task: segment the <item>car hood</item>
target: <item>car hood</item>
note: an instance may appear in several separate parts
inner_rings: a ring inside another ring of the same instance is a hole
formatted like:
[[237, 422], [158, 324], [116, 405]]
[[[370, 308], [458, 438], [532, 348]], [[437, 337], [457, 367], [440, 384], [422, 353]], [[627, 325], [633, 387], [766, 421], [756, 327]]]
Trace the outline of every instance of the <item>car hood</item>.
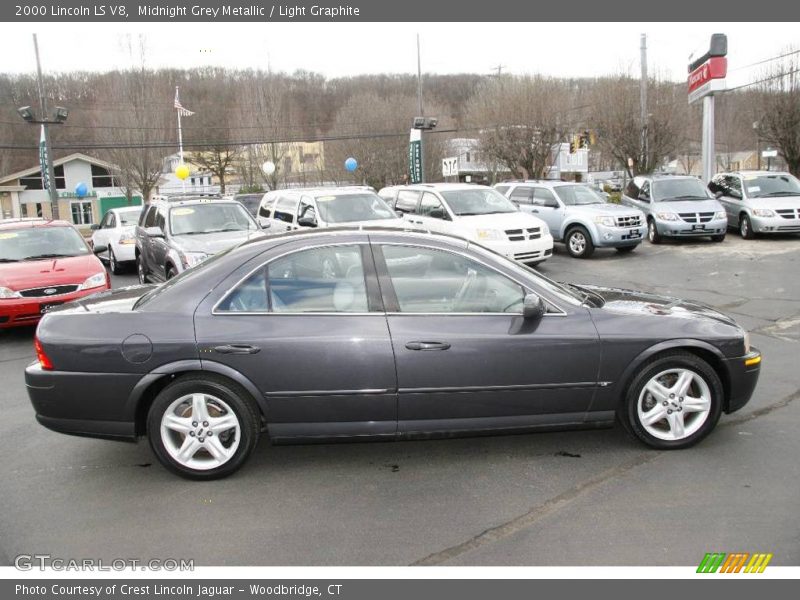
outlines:
[[257, 237], [261, 237], [265, 235], [263, 231], [259, 230], [243, 230], [241, 231], [221, 232], [186, 235], [177, 235], [172, 237], [172, 241], [175, 247], [184, 252], [200, 252], [212, 255], [235, 246], [243, 242]]
[[800, 196], [778, 196], [780, 197], [757, 198], [748, 198], [747, 201], [748, 205], [757, 208], [768, 208], [773, 210], [788, 209], [793, 209], [800, 208]]
[[603, 297], [604, 302], [602, 309], [608, 311], [627, 314], [646, 314], [669, 317], [689, 319], [710, 319], [730, 325], [738, 327], [734, 320], [703, 303], [639, 291], [586, 285], [580, 285], [579, 288]]
[[340, 222], [328, 224], [331, 227], [343, 226], [354, 227], [387, 227], [406, 228], [410, 224], [399, 217], [388, 217], [362, 221]]
[[584, 214], [591, 214], [601, 216], [612, 216], [635, 215], [642, 217], [643, 213], [638, 209], [622, 205], [610, 203], [602, 204], [573, 205], [567, 207], [567, 211], [578, 211]]
[[690, 200], [660, 201], [654, 202], [650, 205], [653, 211], [660, 212], [674, 211], [678, 213], [683, 212], [715, 212], [724, 210], [723, 206], [715, 199], [709, 199], [705, 200]]
[[547, 227], [544, 221], [526, 212], [520, 211], [516, 212], [480, 215], [460, 216], [455, 217], [454, 223], [465, 229], [471, 230], [480, 229], [498, 229], [502, 230], [535, 227]]
[[0, 263], [0, 287], [6, 287], [14, 291], [43, 287], [83, 283], [88, 277], [104, 270], [102, 263], [92, 254], [71, 257], [35, 260], [12, 263]]
[[138, 299], [145, 294], [159, 286], [152, 284], [137, 285], [100, 292], [87, 297], [48, 309], [48, 314], [55, 313], [81, 313], [85, 312], [106, 313], [126, 312], [131, 310]]

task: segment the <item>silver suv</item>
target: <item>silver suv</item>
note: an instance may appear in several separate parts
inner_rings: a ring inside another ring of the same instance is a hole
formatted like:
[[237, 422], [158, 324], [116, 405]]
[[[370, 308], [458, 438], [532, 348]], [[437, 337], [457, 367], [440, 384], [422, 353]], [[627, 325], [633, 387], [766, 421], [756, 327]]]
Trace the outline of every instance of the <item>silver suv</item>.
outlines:
[[720, 202], [713, 198], [702, 182], [698, 178], [691, 176], [651, 175], [634, 177], [627, 186], [621, 200], [622, 204], [641, 209], [646, 215], [648, 227], [648, 238], [651, 243], [658, 244], [666, 237], [692, 237], [705, 236], [718, 243], [724, 240], [728, 224], [726, 214]]
[[569, 255], [578, 258], [589, 258], [597, 247], [612, 247], [623, 253], [631, 252], [641, 243], [646, 232], [644, 214], [639, 210], [608, 203], [604, 197], [590, 185], [570, 182], [536, 180], [532, 181], [510, 182], [495, 185], [496, 189], [505, 195], [524, 212], [532, 213], [546, 222], [555, 240], [564, 242]]
[[726, 212], [728, 225], [737, 228], [744, 239], [753, 239], [757, 233], [800, 233], [800, 181], [789, 173], [764, 171], [742, 171], [717, 174], [708, 185], [709, 189], [723, 205]]

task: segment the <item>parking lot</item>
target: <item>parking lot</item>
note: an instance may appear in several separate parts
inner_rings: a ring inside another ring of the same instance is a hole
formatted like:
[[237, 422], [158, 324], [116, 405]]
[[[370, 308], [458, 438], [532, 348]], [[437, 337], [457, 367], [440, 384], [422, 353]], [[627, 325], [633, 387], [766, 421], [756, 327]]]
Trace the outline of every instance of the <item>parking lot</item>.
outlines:
[[[391, 443], [270, 447], [264, 438], [246, 467], [229, 479], [205, 483], [181, 480], [159, 466], [144, 441], [136, 445], [71, 437], [48, 431], [37, 424], [23, 384], [23, 368], [33, 357], [31, 329], [0, 331], [0, 404], [0, 452], [4, 505], [0, 520], [0, 564], [10, 564], [17, 554], [44, 554], [64, 558], [187, 558], [199, 565], [693, 565], [708, 551], [772, 552], [774, 565], [799, 564], [800, 546], [797, 512], [800, 495], [800, 372], [797, 365], [800, 340], [800, 239], [792, 236], [746, 241], [731, 233], [723, 244], [694, 241], [641, 246], [630, 255], [600, 249], [591, 260], [572, 260], [560, 245], [540, 271], [558, 280], [640, 289], [703, 301], [736, 318], [765, 356], [760, 382], [752, 401], [742, 411], [722, 418], [717, 430], [696, 448], [678, 452], [651, 451], [628, 437], [621, 429]], [[115, 288], [136, 282], [134, 272], [113, 278]]]

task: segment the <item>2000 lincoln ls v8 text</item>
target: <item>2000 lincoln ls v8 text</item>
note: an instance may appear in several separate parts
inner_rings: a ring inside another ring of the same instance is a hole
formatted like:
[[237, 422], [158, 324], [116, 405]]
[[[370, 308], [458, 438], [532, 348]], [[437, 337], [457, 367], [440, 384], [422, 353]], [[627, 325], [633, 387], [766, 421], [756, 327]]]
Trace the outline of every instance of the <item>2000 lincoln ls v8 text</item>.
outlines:
[[39, 421], [54, 431], [123, 440], [147, 436], [155, 454], [168, 469], [190, 478], [209, 479], [231, 474], [245, 462], [263, 432], [274, 442], [343, 439], [398, 439], [425, 436], [609, 426], [617, 419], [637, 438], [656, 449], [688, 448], [709, 434], [722, 414], [739, 410], [752, 396], [762, 359], [736, 322], [704, 305], [639, 292], [555, 283], [531, 270], [465, 239], [384, 229], [345, 229], [290, 233], [252, 241], [219, 254], [163, 284], [105, 292], [49, 311], [39, 324], [35, 344], [39, 360], [26, 369], [26, 384]]

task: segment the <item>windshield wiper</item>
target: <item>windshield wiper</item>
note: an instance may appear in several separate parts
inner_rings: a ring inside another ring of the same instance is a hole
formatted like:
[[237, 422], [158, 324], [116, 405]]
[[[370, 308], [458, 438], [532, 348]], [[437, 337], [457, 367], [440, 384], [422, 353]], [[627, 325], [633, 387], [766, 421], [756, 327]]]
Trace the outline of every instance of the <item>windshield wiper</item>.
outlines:
[[4, 263], [19, 262], [20, 259], [2, 258], [0, 258], [0, 263]]
[[767, 197], [790, 196], [800, 195], [800, 192], [795, 193], [788, 191], [778, 191], [774, 192], [770, 192], [765, 194], [761, 194], [753, 197], [760, 198]]
[[78, 256], [75, 254], [51, 253], [46, 253], [44, 254], [34, 255], [25, 257], [25, 258], [21, 260], [35, 260], [52, 258], [71, 257]]
[[692, 195], [679, 195], [681, 196], [676, 196], [663, 199], [662, 201], [675, 200], [683, 200], [696, 199], [703, 200], [710, 199], [706, 196]]

